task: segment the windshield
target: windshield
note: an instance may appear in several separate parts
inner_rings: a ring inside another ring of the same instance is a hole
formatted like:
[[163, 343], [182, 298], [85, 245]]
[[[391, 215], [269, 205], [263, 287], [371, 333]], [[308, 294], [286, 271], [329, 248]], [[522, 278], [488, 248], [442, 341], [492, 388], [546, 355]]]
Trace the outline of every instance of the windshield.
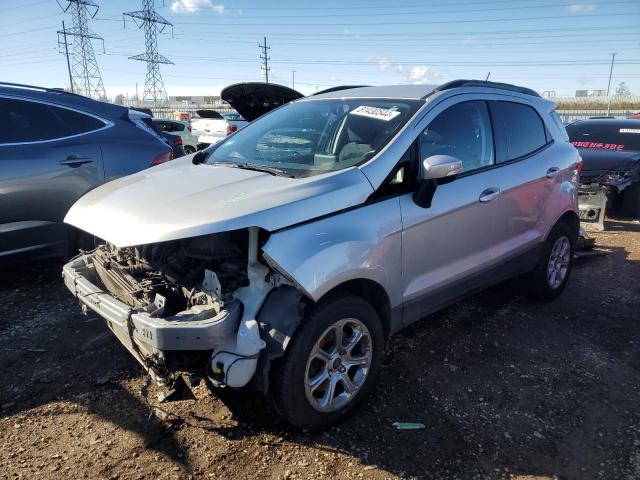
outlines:
[[600, 124], [593, 125], [577, 123], [567, 126], [567, 131], [570, 137], [571, 143], [577, 148], [604, 149], [609, 150], [640, 151], [640, 122], [635, 126], [628, 126], [628, 124], [621, 124], [616, 122], [608, 125]]
[[296, 177], [308, 176], [343, 169], [366, 162], [382, 149], [424, 102], [417, 100], [350, 99], [320, 99], [287, 104], [260, 118], [227, 139], [210, 148], [211, 156], [207, 159], [207, 164], [225, 164], [259, 169], [264, 166], [277, 174]]

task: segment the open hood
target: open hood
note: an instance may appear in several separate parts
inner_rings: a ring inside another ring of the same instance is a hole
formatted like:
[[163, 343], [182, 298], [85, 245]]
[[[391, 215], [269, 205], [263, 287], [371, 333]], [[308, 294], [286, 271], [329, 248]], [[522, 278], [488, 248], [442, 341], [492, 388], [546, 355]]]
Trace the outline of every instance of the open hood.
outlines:
[[201, 110], [196, 110], [196, 112], [200, 118], [219, 119], [223, 119], [222, 115], [218, 112], [214, 110], [200, 109]]
[[257, 82], [239, 83], [225, 87], [221, 92], [221, 99], [227, 102], [243, 117], [250, 122], [279, 106], [304, 97], [304, 95], [286, 86], [274, 84]]
[[275, 176], [267, 173], [205, 164], [193, 165], [191, 156], [187, 156], [110, 182], [87, 193], [74, 204], [65, 217], [65, 222], [120, 247], [146, 244], [192, 237], [255, 226], [272, 231], [361, 204], [374, 192], [363, 173], [356, 167], [306, 178], [291, 178]]

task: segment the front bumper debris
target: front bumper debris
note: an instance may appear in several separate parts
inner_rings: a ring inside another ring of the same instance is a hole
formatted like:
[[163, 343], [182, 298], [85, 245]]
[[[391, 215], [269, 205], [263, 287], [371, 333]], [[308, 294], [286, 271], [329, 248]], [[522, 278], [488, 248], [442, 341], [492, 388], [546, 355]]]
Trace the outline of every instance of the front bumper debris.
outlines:
[[605, 188], [597, 184], [591, 184], [589, 185], [582, 185], [579, 190], [578, 196], [579, 216], [580, 221], [593, 226], [595, 230], [604, 231], [604, 220], [606, 212], [607, 198]]
[[208, 318], [201, 312], [184, 311], [172, 316], [163, 318], [153, 317], [152, 312], [157, 309], [154, 304], [144, 307], [131, 307], [96, 285], [99, 281], [91, 255], [87, 254], [72, 260], [64, 266], [62, 274], [65, 285], [80, 302], [83, 310], [90, 309], [102, 317], [118, 339], [147, 370], [164, 361], [166, 351], [207, 351], [235, 336], [240, 320], [241, 306], [238, 301], [229, 302], [218, 314]]

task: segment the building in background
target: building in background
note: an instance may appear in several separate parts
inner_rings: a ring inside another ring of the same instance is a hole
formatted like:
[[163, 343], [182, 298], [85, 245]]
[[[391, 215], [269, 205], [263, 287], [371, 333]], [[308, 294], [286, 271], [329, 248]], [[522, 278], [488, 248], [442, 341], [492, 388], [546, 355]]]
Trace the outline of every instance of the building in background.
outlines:
[[221, 105], [222, 103], [219, 96], [169, 96], [169, 103], [181, 103], [186, 105], [190, 105], [194, 104], [199, 105], [209, 104], [214, 105]]
[[591, 97], [601, 97], [606, 96], [606, 89], [598, 89], [594, 90], [576, 90], [575, 95], [576, 98]]

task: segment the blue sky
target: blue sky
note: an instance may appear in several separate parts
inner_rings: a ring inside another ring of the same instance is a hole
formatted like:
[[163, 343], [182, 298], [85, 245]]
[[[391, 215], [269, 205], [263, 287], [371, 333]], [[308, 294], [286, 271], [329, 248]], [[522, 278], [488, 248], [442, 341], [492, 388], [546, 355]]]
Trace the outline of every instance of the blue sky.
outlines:
[[[640, 0], [398, 0], [394, 3], [380, 0], [325, 0], [321, 2], [226, 0], [164, 0], [156, 0], [157, 11], [174, 25], [172, 38], [170, 29], [159, 37], [159, 52], [176, 63], [160, 67], [169, 95], [194, 95], [217, 94], [222, 86], [241, 81], [260, 81], [259, 44], [266, 35], [270, 48], [270, 81], [290, 85], [295, 70], [295, 88], [305, 93], [340, 84], [436, 83], [459, 78], [485, 78], [489, 71], [491, 80], [521, 84], [540, 91], [555, 90], [558, 95], [573, 95], [576, 89], [607, 89], [610, 53], [617, 52], [611, 90], [624, 80], [633, 93], [640, 94]], [[64, 19], [70, 25], [70, 15], [63, 13], [55, 0], [0, 0], [0, 80], [55, 87], [68, 86], [65, 58], [59, 52], [56, 33]], [[95, 0], [101, 8], [89, 27], [105, 39], [105, 54], [100, 43], [93, 44], [108, 95], [135, 94], [135, 83], [144, 83], [145, 65], [126, 57], [144, 52], [144, 34], [130, 21], [123, 25], [122, 12], [141, 9], [140, 0]]]

